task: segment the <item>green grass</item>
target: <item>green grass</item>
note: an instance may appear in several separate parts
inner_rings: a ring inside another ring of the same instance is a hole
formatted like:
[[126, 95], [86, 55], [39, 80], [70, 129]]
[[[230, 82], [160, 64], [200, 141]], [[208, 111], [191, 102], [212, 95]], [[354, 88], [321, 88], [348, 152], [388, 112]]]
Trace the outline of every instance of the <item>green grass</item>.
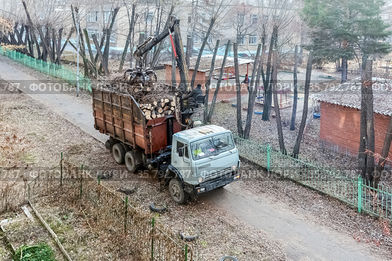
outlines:
[[18, 261], [56, 261], [55, 256], [53, 251], [52, 248], [45, 243], [42, 243], [37, 245], [31, 246], [22, 245], [15, 253], [13, 257], [13, 260]]

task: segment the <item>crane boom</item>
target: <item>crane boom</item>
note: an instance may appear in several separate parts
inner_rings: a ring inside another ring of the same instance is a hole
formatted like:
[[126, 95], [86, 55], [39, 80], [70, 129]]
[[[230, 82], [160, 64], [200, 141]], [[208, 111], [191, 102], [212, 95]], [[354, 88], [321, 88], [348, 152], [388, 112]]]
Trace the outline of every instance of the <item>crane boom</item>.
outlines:
[[188, 77], [188, 68], [185, 61], [185, 57], [184, 50], [182, 42], [180, 30], [179, 26], [180, 20], [173, 16], [172, 16], [167, 27], [159, 34], [157, 36], [148, 38], [145, 42], [138, 46], [134, 53], [134, 56], [136, 60], [140, 70], [142, 70], [143, 64], [143, 56], [149, 51], [170, 35], [172, 48], [175, 54], [177, 65], [179, 69], [181, 81], [180, 88], [183, 91], [190, 91], [190, 87], [188, 85], [189, 80]]
[[158, 35], [154, 37], [151, 37], [145, 41], [145, 42], [138, 46], [134, 53], [134, 57], [140, 62], [144, 54], [145, 54], [162, 41], [168, 36], [169, 36], [170, 32], [173, 32], [175, 26], [179, 26], [179, 20], [172, 16], [169, 24], [165, 30]]

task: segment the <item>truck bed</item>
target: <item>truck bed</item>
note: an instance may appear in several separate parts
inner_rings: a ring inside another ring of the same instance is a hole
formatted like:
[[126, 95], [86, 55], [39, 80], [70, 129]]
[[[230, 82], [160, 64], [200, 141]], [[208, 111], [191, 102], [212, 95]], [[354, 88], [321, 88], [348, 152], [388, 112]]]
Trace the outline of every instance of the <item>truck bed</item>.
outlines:
[[93, 112], [95, 123], [95, 129], [99, 130], [101, 133], [109, 135], [113, 138], [122, 142], [130, 146], [135, 149], [141, 149], [146, 155], [150, 154], [154, 154], [170, 145], [171, 138], [168, 137], [172, 128], [174, 134], [182, 129], [177, 122], [173, 115], [150, 120], [147, 120], [137, 101], [131, 95], [118, 93], [112, 91], [100, 89], [93, 89], [92, 93], [93, 101]]

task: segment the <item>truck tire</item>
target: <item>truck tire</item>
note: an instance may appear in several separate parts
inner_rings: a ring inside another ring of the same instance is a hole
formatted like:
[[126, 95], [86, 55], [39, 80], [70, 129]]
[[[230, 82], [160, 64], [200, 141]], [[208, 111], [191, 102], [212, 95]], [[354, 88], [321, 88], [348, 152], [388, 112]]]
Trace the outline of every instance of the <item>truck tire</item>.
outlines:
[[126, 167], [129, 172], [134, 173], [136, 170], [138, 166], [137, 164], [137, 160], [135, 156], [135, 152], [132, 150], [125, 153], [125, 157], [124, 159]]
[[186, 201], [186, 194], [181, 183], [178, 179], [174, 178], [170, 180], [169, 185], [169, 192], [172, 198], [176, 203], [180, 204], [184, 204]]
[[124, 146], [120, 143], [117, 143], [113, 145], [112, 150], [112, 154], [114, 159], [118, 164], [122, 164], [124, 163], [125, 155], [125, 150]]

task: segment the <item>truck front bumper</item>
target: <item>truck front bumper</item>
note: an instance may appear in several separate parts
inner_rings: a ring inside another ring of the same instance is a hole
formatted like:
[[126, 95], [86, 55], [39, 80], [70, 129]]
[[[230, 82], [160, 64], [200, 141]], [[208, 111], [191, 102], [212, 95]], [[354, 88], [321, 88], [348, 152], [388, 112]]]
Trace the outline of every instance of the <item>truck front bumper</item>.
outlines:
[[194, 186], [194, 192], [197, 194], [205, 193], [206, 192], [211, 191], [229, 184], [239, 179], [240, 178], [240, 174], [236, 171], [236, 172], [229, 173], [211, 180], [206, 181], [196, 186]]

